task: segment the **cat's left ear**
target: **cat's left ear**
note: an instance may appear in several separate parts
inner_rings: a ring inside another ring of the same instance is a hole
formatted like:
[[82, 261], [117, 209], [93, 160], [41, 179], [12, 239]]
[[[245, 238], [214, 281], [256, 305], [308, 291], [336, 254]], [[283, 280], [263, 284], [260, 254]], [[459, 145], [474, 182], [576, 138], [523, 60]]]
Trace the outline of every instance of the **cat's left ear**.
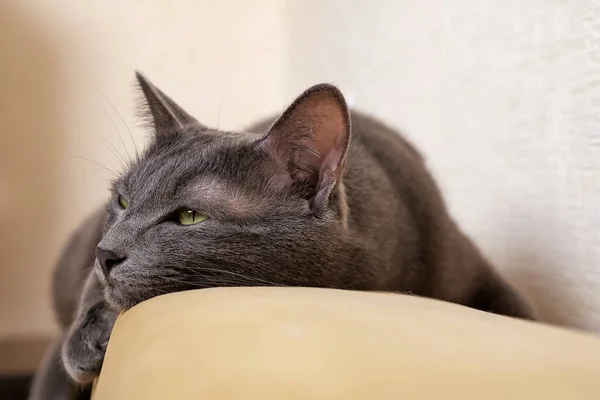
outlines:
[[276, 162], [278, 166], [277, 174], [294, 187], [302, 190], [302, 195], [310, 200], [312, 209], [322, 209], [327, 205], [331, 192], [341, 181], [351, 137], [350, 114], [342, 93], [334, 85], [321, 84], [312, 87], [299, 96], [275, 123], [263, 141], [262, 145]]
[[144, 104], [141, 106], [142, 116], [151, 122], [157, 137], [170, 134], [190, 125], [207, 129], [202, 125], [182, 108], [159, 89], [146, 77], [140, 71], [136, 71], [136, 78], [140, 89], [144, 98]]

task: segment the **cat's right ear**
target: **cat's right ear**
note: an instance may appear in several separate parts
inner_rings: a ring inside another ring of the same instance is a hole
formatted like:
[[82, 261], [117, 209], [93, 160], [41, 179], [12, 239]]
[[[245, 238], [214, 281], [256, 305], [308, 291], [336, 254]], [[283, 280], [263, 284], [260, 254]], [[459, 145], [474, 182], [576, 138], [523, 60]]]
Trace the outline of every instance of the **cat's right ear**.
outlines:
[[261, 146], [275, 163], [273, 173], [281, 184], [294, 187], [302, 191], [301, 195], [310, 200], [311, 208], [317, 212], [321, 212], [327, 207], [330, 196], [341, 181], [351, 137], [351, 128], [350, 113], [343, 96], [339, 89], [329, 84], [319, 84], [308, 89], [296, 99], [273, 125], [265, 137], [259, 142]]
[[159, 89], [147, 78], [140, 72], [140, 71], [136, 71], [136, 78], [143, 97], [143, 102], [140, 107], [141, 114], [142, 118], [148, 120], [151, 124], [157, 137], [170, 134], [180, 130], [187, 126], [192, 125], [205, 129], [207, 129]]

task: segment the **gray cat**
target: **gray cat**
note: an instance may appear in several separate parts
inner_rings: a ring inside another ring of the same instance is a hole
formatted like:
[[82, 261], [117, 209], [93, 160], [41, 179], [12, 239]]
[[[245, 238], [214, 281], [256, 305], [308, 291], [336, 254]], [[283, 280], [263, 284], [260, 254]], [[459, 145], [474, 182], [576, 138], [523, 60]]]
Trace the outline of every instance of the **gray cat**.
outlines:
[[32, 397], [49, 399], [46, 385], [68, 387], [70, 379], [86, 385], [99, 373], [110, 331], [118, 312], [163, 293], [219, 286], [305, 286], [359, 290], [410, 292], [512, 317], [533, 318], [529, 305], [493, 269], [448, 214], [439, 191], [418, 152], [397, 133], [376, 120], [348, 108], [340, 91], [332, 85], [317, 85], [302, 93], [279, 118], [254, 126], [245, 133], [223, 132], [203, 126], [138, 72], [137, 79], [145, 100], [143, 106], [154, 133], [151, 145], [112, 186], [112, 197], [105, 211], [92, 216], [72, 239], [56, 272], [55, 294], [61, 322], [66, 329], [62, 347], [57, 345], [36, 378]]

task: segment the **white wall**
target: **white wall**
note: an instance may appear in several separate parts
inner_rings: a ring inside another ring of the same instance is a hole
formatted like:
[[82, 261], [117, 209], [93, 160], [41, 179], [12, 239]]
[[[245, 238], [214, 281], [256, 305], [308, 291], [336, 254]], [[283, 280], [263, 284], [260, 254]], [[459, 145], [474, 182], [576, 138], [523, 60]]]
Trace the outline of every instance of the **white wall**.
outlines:
[[[103, 91], [131, 128], [138, 147], [142, 148], [146, 133], [135, 127], [133, 79], [134, 68], [140, 68], [159, 86], [205, 123], [231, 129], [281, 108], [284, 67], [283, 2], [275, 0], [202, 0], [114, 0], [92, 1], [66, 0], [0, 0], [0, 9], [0, 167], [0, 336], [46, 334], [54, 329], [49, 300], [49, 277], [60, 247], [73, 227], [88, 213], [107, 198], [106, 187], [111, 176], [93, 163], [75, 157], [85, 157], [116, 171], [119, 165], [102, 141], [108, 141], [125, 157], [124, 146], [132, 156], [135, 148], [123, 123], [103, 97]], [[114, 120], [124, 145], [111, 122], [110, 117]]]
[[534, 301], [547, 321], [600, 330], [600, 2], [581, 0], [463, 0], [457, 1], [417, 0], [360, 2], [307, 0], [301, 2], [289, 1], [286, 11], [290, 32], [291, 55], [287, 91], [289, 97], [316, 81], [333, 81], [351, 92], [355, 104], [401, 129], [424, 151], [457, 219], [503, 272]]
[[233, 129], [277, 109], [310, 84], [327, 80], [340, 84], [355, 104], [406, 132], [427, 156], [456, 217], [499, 267], [535, 301], [548, 321], [600, 330], [600, 148], [599, 119], [600, 3], [581, 0], [458, 0], [451, 2], [416, 0], [366, 2], [295, 0], [127, 0], [1, 0], [0, 13], [0, 189], [0, 336], [47, 333], [53, 330], [48, 294], [50, 270], [67, 235], [82, 216], [104, 201], [109, 176], [92, 163], [74, 157], [86, 157], [115, 170], [119, 166], [97, 136], [104, 138], [124, 154], [123, 145], [108, 116], [112, 117], [130, 154], [134, 151], [126, 129], [101, 94], [99, 86], [132, 128], [138, 147], [143, 146], [145, 133], [135, 127], [133, 112], [133, 69], [138, 68], [205, 123]]

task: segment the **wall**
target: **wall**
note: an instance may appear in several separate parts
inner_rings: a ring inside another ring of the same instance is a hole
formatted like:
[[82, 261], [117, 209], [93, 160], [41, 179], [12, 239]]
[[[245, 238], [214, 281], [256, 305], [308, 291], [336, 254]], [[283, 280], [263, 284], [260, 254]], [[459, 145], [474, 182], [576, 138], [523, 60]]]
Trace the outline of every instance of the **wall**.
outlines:
[[287, 3], [286, 13], [290, 32], [291, 57], [289, 61], [288, 98], [317, 81], [334, 81], [351, 93], [353, 103], [401, 129], [424, 151], [456, 218], [509, 279], [513, 281], [535, 302], [546, 321], [600, 331], [600, 40], [600, 1], [504, 0], [467, 0], [448, 2], [432, 0], [377, 1], [366, 5], [360, 2], [307, 0]]
[[98, 2], [67, 0], [4, 0], [0, 2], [0, 127], [0, 254], [0, 336], [45, 334], [54, 330], [48, 299], [48, 277], [59, 250], [73, 226], [106, 198], [105, 190], [111, 175], [102, 169], [119, 170], [118, 159], [136, 151], [119, 113], [130, 127], [138, 149], [144, 146], [145, 132], [136, 126], [133, 110], [133, 70], [138, 67], [206, 124], [235, 129], [260, 116], [279, 109], [307, 86], [321, 80], [337, 82], [350, 97], [351, 102], [403, 130], [425, 153], [456, 217], [501, 270], [535, 301], [547, 321], [600, 330], [600, 152], [599, 117], [600, 3], [596, 1], [522, 0], [401, 1], [381, 0], [368, 5], [338, 0], [321, 1], [109, 0]]
[[[133, 70], [139, 67], [159, 86], [205, 123], [231, 129], [281, 108], [284, 65], [283, 7], [280, 1], [258, 0], [253, 1], [187, 0], [130, 0], [79, 1], [69, 0], [1, 0], [0, 5], [0, 128], [0, 246], [0, 338], [13, 335], [41, 335], [55, 330], [49, 303], [49, 277], [60, 247], [73, 227], [87, 214], [106, 199], [106, 187], [112, 175], [104, 170], [118, 171], [121, 158], [131, 158], [135, 151], [132, 138], [139, 150], [144, 145], [146, 132], [136, 126], [134, 114]], [[131, 137], [124, 122], [132, 129]]]

